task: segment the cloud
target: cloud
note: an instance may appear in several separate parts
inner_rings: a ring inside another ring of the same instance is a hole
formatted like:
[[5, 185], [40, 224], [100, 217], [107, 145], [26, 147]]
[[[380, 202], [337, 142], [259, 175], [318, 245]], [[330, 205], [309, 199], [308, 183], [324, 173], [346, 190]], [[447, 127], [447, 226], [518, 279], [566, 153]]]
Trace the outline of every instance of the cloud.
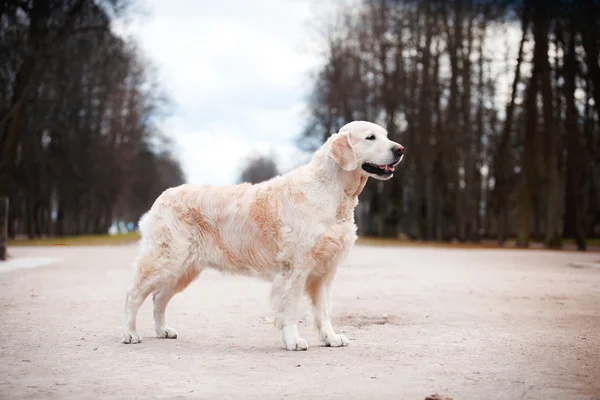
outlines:
[[236, 183], [242, 168], [248, 157], [258, 155], [273, 155], [279, 166], [281, 171], [284, 172], [308, 160], [309, 156], [295, 147], [292, 142], [284, 140], [253, 140], [249, 136], [238, 133], [237, 128], [230, 123], [213, 122], [207, 125], [205, 129], [193, 130], [183, 129], [184, 123], [180, 118], [171, 118], [162, 128], [173, 132], [173, 137], [177, 138], [174, 151], [184, 166], [188, 182], [217, 185]]
[[214, 2], [183, 0], [172, 2], [157, 0], [145, 0], [142, 5], [148, 12], [147, 16], [135, 19], [121, 29], [134, 35], [145, 54], [158, 69], [161, 82], [175, 103], [175, 114], [163, 124], [163, 129], [173, 140], [189, 182], [221, 185], [235, 183], [244, 159], [255, 152], [274, 152], [285, 170], [303, 161], [305, 157], [294, 145], [294, 141], [301, 133], [305, 123], [305, 101], [311, 88], [308, 74], [320, 61], [314, 53], [306, 51], [309, 37], [308, 24], [315, 5], [312, 1], [290, 0], [264, 0], [244, 1], [222, 0]]

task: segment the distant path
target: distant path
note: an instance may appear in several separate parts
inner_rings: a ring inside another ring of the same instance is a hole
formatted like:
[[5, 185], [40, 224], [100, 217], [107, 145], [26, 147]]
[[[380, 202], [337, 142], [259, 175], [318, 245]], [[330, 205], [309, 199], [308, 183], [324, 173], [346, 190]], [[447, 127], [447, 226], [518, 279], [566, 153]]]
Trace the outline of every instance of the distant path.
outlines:
[[341, 270], [334, 291], [335, 325], [351, 339], [350, 347], [334, 349], [319, 347], [316, 335], [304, 321], [300, 330], [311, 346], [307, 352], [284, 352], [279, 332], [261, 321], [267, 310], [268, 285], [260, 281], [224, 276], [209, 270], [169, 305], [168, 318], [181, 337], [175, 341], [154, 339], [150, 300], [145, 303], [139, 314], [138, 329], [144, 340], [141, 345], [125, 345], [118, 342], [125, 296], [136, 246], [12, 248], [10, 253], [17, 258], [55, 259], [55, 263], [36, 268], [0, 271], [0, 321], [4, 329], [0, 341], [0, 399], [138, 398], [267, 399], [424, 399], [427, 394], [440, 393], [456, 399], [589, 399], [600, 396], [600, 269], [568, 267], [571, 261], [591, 262], [600, 259], [599, 253], [375, 247], [357, 246]]

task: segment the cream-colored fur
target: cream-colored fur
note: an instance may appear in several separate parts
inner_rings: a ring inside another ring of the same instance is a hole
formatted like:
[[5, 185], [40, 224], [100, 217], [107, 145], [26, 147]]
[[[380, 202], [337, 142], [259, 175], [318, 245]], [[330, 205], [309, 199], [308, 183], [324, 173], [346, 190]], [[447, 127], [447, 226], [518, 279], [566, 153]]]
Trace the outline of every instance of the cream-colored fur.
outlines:
[[361, 169], [364, 163], [383, 165], [398, 164], [403, 147], [387, 139], [387, 132], [377, 124], [361, 121], [354, 121], [344, 126], [339, 133], [332, 135], [314, 155], [309, 163], [286, 174], [255, 185], [243, 184], [224, 187], [186, 184], [164, 191], [140, 221], [141, 249], [136, 260], [134, 282], [127, 295], [122, 339], [123, 343], [138, 343], [142, 341], [136, 331], [136, 313], [148, 294], [153, 294], [155, 327], [160, 338], [177, 338], [177, 332], [166, 323], [165, 312], [169, 300], [177, 293], [183, 290], [207, 267], [228, 273], [259, 277], [273, 282], [271, 296], [275, 325], [282, 330], [285, 347], [289, 350], [307, 350], [307, 342], [298, 334], [298, 304], [304, 292], [309, 298], [313, 306], [315, 325], [323, 342], [330, 347], [348, 346], [348, 338], [334, 332], [331, 322], [331, 287], [337, 267], [347, 254], [355, 240], [354, 208], [369, 176], [388, 180], [392, 175], [380, 176]]

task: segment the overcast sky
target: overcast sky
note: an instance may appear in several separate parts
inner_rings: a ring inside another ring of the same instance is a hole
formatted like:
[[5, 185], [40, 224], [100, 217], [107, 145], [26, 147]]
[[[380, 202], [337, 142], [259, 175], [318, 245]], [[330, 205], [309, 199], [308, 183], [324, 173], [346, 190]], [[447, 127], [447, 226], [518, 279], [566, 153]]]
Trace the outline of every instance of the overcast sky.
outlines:
[[127, 31], [134, 36], [147, 58], [158, 68], [160, 80], [174, 102], [174, 114], [163, 124], [163, 129], [175, 142], [175, 152], [181, 162], [189, 182], [221, 185], [235, 183], [245, 156], [259, 152], [274, 151], [280, 164], [286, 169], [301, 161], [302, 154], [295, 146], [294, 141], [301, 132], [306, 120], [306, 100], [311, 88], [309, 74], [320, 62], [313, 44], [315, 37], [311, 15], [323, 8], [312, 0], [137, 0], [144, 12], [127, 24]]

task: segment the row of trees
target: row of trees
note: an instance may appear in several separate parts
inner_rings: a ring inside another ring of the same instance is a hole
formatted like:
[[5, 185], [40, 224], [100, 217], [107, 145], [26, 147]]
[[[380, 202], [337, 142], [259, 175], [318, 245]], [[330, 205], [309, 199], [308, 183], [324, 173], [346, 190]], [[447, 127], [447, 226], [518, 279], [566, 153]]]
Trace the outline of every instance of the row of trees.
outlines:
[[[357, 217], [361, 234], [381, 236], [407, 235], [417, 239], [475, 241], [495, 236], [501, 243], [514, 236], [520, 246], [528, 246], [531, 240], [543, 241], [548, 248], [561, 247], [562, 237], [574, 237], [580, 249], [585, 249], [585, 238], [594, 233], [600, 212], [600, 72], [598, 55], [600, 47], [600, 3], [596, 0], [538, 0], [510, 1], [488, 0], [364, 0], [359, 7], [342, 7], [324, 33], [326, 62], [315, 78], [315, 86], [311, 101], [311, 121], [304, 136], [307, 142], [321, 142], [348, 121], [360, 119], [375, 121], [386, 127], [391, 137], [406, 146], [406, 157], [397, 177], [390, 182], [370, 182], [362, 195]], [[517, 41], [509, 40], [516, 31], [519, 37]]]
[[152, 70], [142, 58], [134, 43], [115, 34], [111, 28], [111, 21], [125, 13], [127, 4], [119, 0], [14, 0], [0, 2], [0, 138], [0, 196], [10, 197], [9, 234], [30, 236], [106, 233], [115, 219], [134, 221], [148, 208], [159, 193], [167, 187], [182, 183], [184, 179], [180, 166], [171, 156], [169, 144], [155, 126], [168, 104], [152, 74]]

